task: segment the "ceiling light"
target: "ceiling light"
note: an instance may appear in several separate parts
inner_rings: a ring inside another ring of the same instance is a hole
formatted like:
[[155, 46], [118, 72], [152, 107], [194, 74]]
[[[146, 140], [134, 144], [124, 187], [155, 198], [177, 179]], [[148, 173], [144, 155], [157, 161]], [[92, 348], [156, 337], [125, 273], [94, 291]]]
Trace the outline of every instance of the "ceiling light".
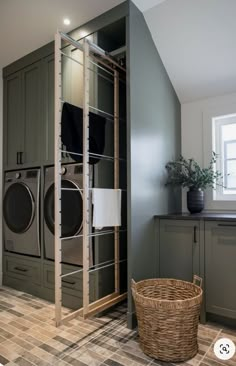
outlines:
[[71, 22], [70, 19], [66, 18], [63, 20], [63, 23], [66, 25], [70, 25]]

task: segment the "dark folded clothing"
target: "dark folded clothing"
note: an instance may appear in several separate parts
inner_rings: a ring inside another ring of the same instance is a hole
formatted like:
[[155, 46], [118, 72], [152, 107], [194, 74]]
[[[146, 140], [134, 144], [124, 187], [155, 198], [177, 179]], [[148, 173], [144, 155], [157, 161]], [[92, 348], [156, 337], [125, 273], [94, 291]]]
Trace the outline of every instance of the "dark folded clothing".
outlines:
[[[61, 129], [62, 133], [62, 142], [66, 147], [67, 151], [69, 151], [81, 154], [83, 153], [83, 110], [80, 108], [65, 102], [63, 105], [61, 121], [62, 123]], [[105, 143], [105, 132], [106, 120], [105, 118], [94, 113], [90, 112], [89, 115], [89, 153], [97, 154], [102, 155], [104, 151]], [[72, 159], [78, 162], [82, 162], [83, 159], [82, 156], [71, 154], [70, 155]], [[89, 164], [96, 164], [100, 159], [99, 157], [89, 157]]]

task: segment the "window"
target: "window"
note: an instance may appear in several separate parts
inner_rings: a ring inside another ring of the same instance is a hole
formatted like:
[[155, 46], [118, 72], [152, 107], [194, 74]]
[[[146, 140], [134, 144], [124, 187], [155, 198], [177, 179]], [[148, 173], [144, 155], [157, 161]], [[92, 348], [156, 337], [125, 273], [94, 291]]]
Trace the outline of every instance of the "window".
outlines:
[[215, 190], [213, 196], [213, 200], [236, 200], [236, 114], [229, 114], [231, 115], [220, 116], [212, 118], [213, 144], [213, 149], [219, 156], [216, 165], [216, 169], [222, 173], [223, 177], [222, 186], [218, 185]]

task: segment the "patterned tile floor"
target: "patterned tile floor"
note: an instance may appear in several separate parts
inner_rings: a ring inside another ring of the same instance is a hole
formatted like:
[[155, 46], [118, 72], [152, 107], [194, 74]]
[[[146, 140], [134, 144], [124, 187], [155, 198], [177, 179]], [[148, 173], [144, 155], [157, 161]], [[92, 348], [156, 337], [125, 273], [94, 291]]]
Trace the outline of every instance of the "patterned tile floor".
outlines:
[[[126, 309], [124, 305], [117, 306], [116, 309], [104, 316], [84, 321], [78, 318], [71, 321], [57, 329], [54, 325], [54, 305], [35, 297], [3, 286], [0, 290], [0, 364], [11, 366], [17, 365], [24, 366], [38, 365], [43, 366], [66, 366], [70, 365], [79, 366], [135, 366], [157, 365], [166, 366], [171, 366], [171, 364], [154, 360], [143, 354], [139, 347], [137, 332], [128, 330], [126, 326]], [[216, 340], [223, 337], [231, 338], [236, 343], [236, 332], [221, 328], [213, 324], [199, 327], [199, 351], [196, 357], [181, 365], [186, 366], [220, 366], [225, 365], [236, 366], [236, 354], [230, 361], [218, 361], [213, 352], [213, 345]], [[68, 313], [68, 309], [64, 309], [64, 313]]]

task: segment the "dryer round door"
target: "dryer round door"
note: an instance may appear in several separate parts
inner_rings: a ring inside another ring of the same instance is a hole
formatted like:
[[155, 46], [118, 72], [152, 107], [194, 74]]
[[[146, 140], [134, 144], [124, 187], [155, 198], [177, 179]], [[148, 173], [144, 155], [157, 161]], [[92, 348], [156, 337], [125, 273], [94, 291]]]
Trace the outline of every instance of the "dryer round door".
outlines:
[[23, 233], [27, 231], [30, 227], [33, 221], [35, 213], [35, 203], [34, 198], [30, 189], [26, 184], [22, 183], [12, 183], [6, 191], [4, 196], [3, 205], [3, 214], [5, 222], [8, 227], [12, 232], [17, 233]]
[[[62, 224], [62, 237], [66, 237], [71, 236], [78, 235], [82, 228], [83, 214], [83, 201], [80, 189], [75, 182], [66, 179], [61, 181], [61, 187], [69, 190], [62, 190], [61, 196]], [[55, 223], [54, 216], [54, 183], [48, 189], [45, 196], [44, 201], [44, 213], [45, 221], [48, 227], [52, 234], [54, 234], [54, 227]]]

